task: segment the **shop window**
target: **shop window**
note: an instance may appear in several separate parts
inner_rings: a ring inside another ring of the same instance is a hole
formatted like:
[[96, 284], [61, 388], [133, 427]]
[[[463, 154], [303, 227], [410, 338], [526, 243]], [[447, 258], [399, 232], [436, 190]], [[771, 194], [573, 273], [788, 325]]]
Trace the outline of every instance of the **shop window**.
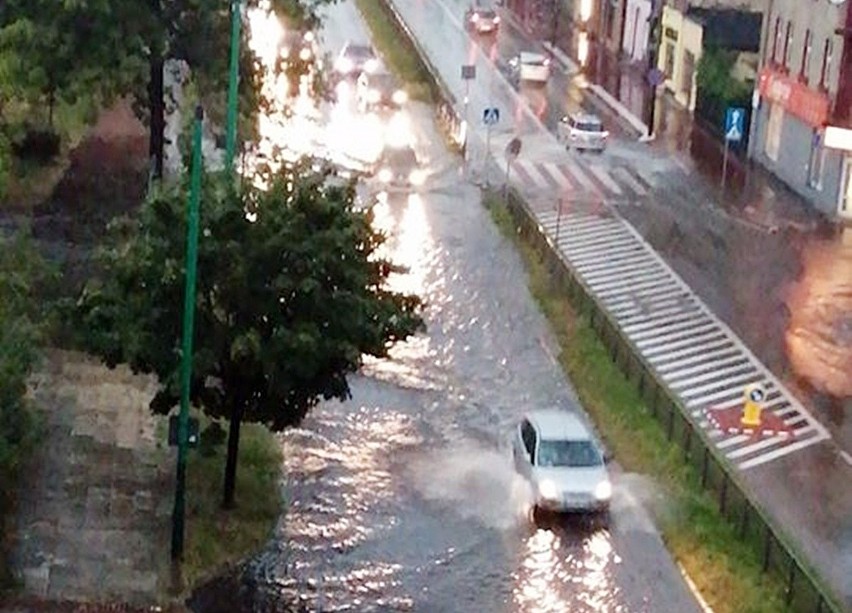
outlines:
[[778, 64], [778, 59], [779, 41], [781, 33], [781, 17], [776, 17], [774, 29], [774, 35], [773, 39], [772, 48], [771, 62], [774, 64]]
[[812, 33], [810, 29], [807, 29], [805, 35], [804, 43], [802, 53], [802, 59], [799, 74], [800, 80], [806, 83], [808, 82], [808, 78], [810, 71], [810, 62], [812, 46]]
[[773, 102], [770, 109], [765, 140], [765, 153], [770, 160], [777, 163], [779, 154], [784, 113], [782, 105]]
[[674, 43], [666, 43], [666, 49], [665, 66], [664, 68], [667, 78], [672, 79], [674, 74], [675, 48]]
[[792, 21], [787, 21], [786, 30], [783, 47], [783, 53], [782, 64], [785, 69], [789, 70], [790, 66], [790, 59], [792, 51], [793, 34]]
[[822, 135], [820, 130], [814, 130], [812, 138], [808, 169], [808, 175], [807, 182], [808, 186], [817, 190], [822, 190], [823, 175], [825, 160], [825, 149], [822, 145]]
[[824, 43], [822, 63], [820, 73], [819, 87], [823, 90], [828, 90], [828, 82], [831, 66], [833, 51], [833, 46], [831, 38], [827, 38]]
[[843, 164], [843, 176], [842, 189], [840, 194], [839, 211], [840, 215], [846, 218], [852, 218], [852, 157], [846, 157]]

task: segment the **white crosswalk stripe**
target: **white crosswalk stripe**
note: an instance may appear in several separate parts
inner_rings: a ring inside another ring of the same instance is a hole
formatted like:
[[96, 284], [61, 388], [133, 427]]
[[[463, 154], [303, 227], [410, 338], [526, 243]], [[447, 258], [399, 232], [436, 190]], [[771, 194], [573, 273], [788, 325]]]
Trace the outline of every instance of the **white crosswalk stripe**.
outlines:
[[[723, 322], [717, 318], [666, 263], [644, 241], [632, 227], [620, 218], [573, 212], [569, 214], [546, 210], [536, 213], [540, 225], [551, 237], [577, 275], [604, 306], [626, 336], [672, 393], [679, 398], [694, 423], [707, 431], [708, 436], [731, 463], [742, 469], [751, 469], [830, 438], [827, 430], [813, 418]], [[792, 436], [754, 437], [717, 431], [704, 417], [703, 410], [709, 408], [732, 408], [741, 405], [744, 387], [752, 383], [761, 383], [768, 392], [763, 410], [778, 416], [792, 431]], [[592, 169], [589, 174], [604, 187], [611, 188], [610, 180], [625, 192], [638, 193], [643, 183], [616, 171], [602, 179], [601, 170]]]
[[550, 161], [535, 161], [519, 158], [511, 164], [509, 180], [518, 187], [541, 191], [551, 191], [559, 197], [570, 199], [572, 195], [581, 196], [592, 196], [603, 199], [640, 199], [646, 196], [648, 191], [641, 176], [624, 167], [610, 167], [599, 164], [592, 165], [576, 160], [558, 163]]

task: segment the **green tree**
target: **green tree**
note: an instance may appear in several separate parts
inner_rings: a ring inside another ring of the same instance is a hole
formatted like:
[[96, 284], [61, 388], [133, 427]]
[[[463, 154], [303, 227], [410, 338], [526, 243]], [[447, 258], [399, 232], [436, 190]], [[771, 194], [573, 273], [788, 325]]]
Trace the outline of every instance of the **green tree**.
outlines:
[[[363, 355], [385, 356], [393, 343], [406, 338], [422, 327], [417, 296], [394, 293], [386, 284], [394, 266], [380, 253], [385, 237], [371, 227], [372, 214], [353, 208], [354, 185], [330, 186], [325, 172], [315, 172], [305, 163], [262, 174], [268, 189], [254, 188], [250, 180], [237, 195], [222, 175], [206, 175], [202, 195], [195, 344], [190, 400], [210, 415], [230, 419], [223, 505], [232, 506], [240, 425], [245, 420], [262, 423], [276, 431], [298, 423], [320, 399], [345, 398], [350, 394], [347, 376], [359, 369]], [[138, 372], [155, 373], [163, 386], [150, 405], [156, 413], [168, 413], [178, 402], [181, 319], [183, 309], [186, 189], [168, 188], [145, 203], [137, 218], [114, 223], [112, 244], [101, 256], [106, 278], [85, 288], [77, 306], [89, 348], [111, 366], [124, 362]]]
[[[0, 529], [5, 530], [7, 517], [15, 499], [16, 483], [25, 460], [37, 437], [36, 423], [28, 406], [26, 395], [28, 378], [38, 362], [44, 312], [40, 299], [44, 282], [48, 279], [49, 269], [36, 251], [26, 232], [22, 231], [12, 239], [0, 238], [0, 337], [0, 484]], [[0, 586], [7, 580], [3, 557], [0, 554]], [[0, 533], [0, 548], [4, 542]]]

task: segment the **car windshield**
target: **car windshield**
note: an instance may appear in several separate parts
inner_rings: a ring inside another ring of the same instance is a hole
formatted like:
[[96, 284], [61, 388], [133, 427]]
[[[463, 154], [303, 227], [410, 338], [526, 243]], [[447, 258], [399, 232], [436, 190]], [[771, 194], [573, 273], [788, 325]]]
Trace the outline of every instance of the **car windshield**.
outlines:
[[480, 18], [487, 19], [493, 19], [496, 15], [495, 11], [490, 9], [476, 9], [476, 14], [478, 14]]
[[413, 167], [417, 165], [416, 154], [411, 148], [402, 148], [389, 151], [386, 155], [386, 160], [389, 165], [395, 167]]
[[545, 65], [545, 58], [532, 56], [534, 57], [526, 57], [522, 59], [523, 63], [530, 66], [541, 66]]
[[395, 89], [395, 80], [393, 76], [389, 74], [378, 74], [369, 78], [369, 86], [376, 89], [386, 92], [389, 92]]
[[602, 126], [600, 122], [592, 121], [587, 121], [583, 122], [577, 122], [576, 126], [578, 130], [589, 132], [602, 132], [603, 130]]
[[592, 442], [587, 440], [542, 440], [539, 447], [538, 456], [538, 466], [547, 467], [589, 467], [598, 466], [603, 463], [600, 454]]
[[350, 45], [344, 52], [345, 56], [359, 60], [366, 60], [374, 58], [375, 54], [371, 46], [361, 45]]

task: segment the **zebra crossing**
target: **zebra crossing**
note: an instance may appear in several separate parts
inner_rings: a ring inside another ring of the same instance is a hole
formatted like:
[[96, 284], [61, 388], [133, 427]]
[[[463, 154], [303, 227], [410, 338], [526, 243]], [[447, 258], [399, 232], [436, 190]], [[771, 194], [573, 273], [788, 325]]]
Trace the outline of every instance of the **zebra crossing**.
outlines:
[[590, 197], [610, 201], [634, 201], [644, 199], [652, 189], [651, 182], [633, 169], [620, 165], [602, 165], [576, 160], [555, 162], [549, 161], [532, 161], [521, 158], [511, 164], [510, 179], [517, 187], [538, 191], [544, 190], [548, 192], [558, 194], [564, 199], [575, 197]]
[[[632, 226], [616, 216], [582, 213], [558, 214], [554, 211], [536, 212], [539, 223], [580, 279], [601, 302], [626, 336], [672, 393], [676, 395], [687, 409], [691, 420], [706, 431], [717, 447], [730, 462], [741, 469], [753, 468], [828, 439], [829, 434], [749, 350], [725, 323], [718, 319], [691, 289], [645, 242]], [[709, 408], [724, 409], [741, 404], [744, 388], [751, 383], [761, 383], [767, 392], [764, 410], [776, 414], [792, 432], [792, 436], [781, 435], [759, 438], [717, 431], [704, 417], [704, 410]]]

